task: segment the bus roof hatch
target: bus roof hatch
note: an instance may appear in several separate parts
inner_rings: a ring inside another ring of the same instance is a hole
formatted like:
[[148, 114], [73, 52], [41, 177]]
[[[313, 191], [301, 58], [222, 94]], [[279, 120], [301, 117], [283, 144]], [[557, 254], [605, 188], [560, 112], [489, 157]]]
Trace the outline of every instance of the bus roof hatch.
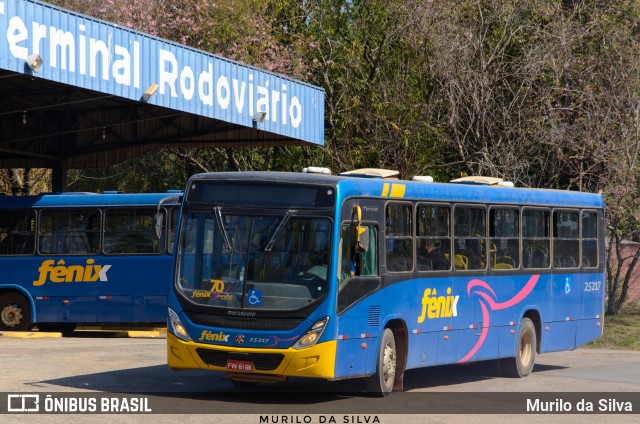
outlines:
[[338, 175], [345, 176], [349, 176], [371, 178], [392, 179], [396, 179], [400, 171], [375, 168], [363, 168], [354, 170], [343, 172]]

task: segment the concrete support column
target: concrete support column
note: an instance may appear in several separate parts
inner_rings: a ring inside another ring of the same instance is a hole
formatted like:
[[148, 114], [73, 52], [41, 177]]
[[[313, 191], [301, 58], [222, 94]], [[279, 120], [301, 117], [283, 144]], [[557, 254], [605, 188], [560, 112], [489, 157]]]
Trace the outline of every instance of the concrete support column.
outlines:
[[65, 160], [63, 159], [54, 165], [52, 175], [52, 192], [62, 192], [66, 191], [67, 187], [67, 172], [68, 168]]

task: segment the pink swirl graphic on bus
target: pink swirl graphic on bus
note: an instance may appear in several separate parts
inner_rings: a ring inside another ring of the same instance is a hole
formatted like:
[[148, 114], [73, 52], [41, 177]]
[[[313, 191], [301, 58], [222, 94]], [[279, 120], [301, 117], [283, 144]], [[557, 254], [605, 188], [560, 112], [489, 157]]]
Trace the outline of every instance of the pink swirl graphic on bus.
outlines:
[[[532, 275], [526, 285], [512, 298], [504, 302], [497, 303], [494, 299], [497, 297], [493, 289], [484, 281], [478, 279], [474, 279], [469, 282], [467, 288], [468, 295], [475, 294], [479, 296], [478, 300], [482, 309], [482, 314], [483, 318], [481, 334], [477, 342], [474, 346], [458, 363], [469, 361], [477, 352], [483, 344], [487, 336], [490, 325], [490, 315], [489, 310], [494, 311], [505, 309], [514, 306], [526, 298], [531, 292], [539, 280], [540, 275]], [[486, 289], [488, 292], [477, 290], [480, 288]]]

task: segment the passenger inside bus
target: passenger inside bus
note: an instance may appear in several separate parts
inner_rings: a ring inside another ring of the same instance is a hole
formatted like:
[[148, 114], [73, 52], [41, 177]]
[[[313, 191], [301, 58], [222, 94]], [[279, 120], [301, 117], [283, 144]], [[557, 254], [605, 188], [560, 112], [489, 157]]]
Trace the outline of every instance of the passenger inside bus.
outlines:
[[446, 252], [441, 247], [440, 243], [433, 240], [426, 240], [418, 258], [418, 270], [446, 270], [450, 268], [450, 263], [446, 256]]

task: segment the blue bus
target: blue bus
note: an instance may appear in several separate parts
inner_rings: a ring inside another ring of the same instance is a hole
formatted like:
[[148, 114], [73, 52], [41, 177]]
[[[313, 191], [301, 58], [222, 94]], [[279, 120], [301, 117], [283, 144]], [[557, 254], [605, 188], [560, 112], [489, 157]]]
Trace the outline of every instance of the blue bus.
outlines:
[[173, 243], [181, 193], [127, 194], [113, 192], [104, 194], [80, 193], [44, 194], [36, 196], [0, 196], [0, 331], [27, 331], [35, 324], [39, 330], [71, 332], [78, 324], [159, 324], [164, 326], [166, 322], [167, 292], [171, 279]]
[[604, 204], [601, 194], [510, 187], [507, 182], [484, 178], [434, 184], [424, 177], [409, 181], [395, 179], [397, 172], [366, 168], [334, 176], [320, 173], [269, 173], [257, 172], [201, 174], [191, 177], [184, 196], [177, 239], [175, 277], [169, 294], [168, 365], [174, 369], [205, 369], [227, 373], [237, 387], [284, 380], [292, 376], [333, 380], [362, 377], [367, 390], [380, 395], [402, 389], [405, 370], [431, 366], [494, 360], [505, 376], [524, 377], [531, 373], [537, 353], [575, 349], [602, 334], [604, 294]]

